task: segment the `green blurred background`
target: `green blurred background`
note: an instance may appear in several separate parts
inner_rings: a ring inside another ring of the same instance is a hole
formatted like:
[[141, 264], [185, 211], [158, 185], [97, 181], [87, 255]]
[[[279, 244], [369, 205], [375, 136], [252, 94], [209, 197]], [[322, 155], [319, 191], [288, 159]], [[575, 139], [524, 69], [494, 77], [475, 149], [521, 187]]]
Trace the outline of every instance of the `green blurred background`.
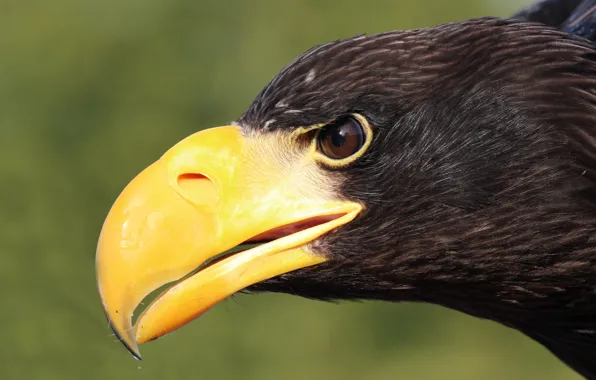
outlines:
[[227, 123], [239, 116], [259, 90], [293, 57], [316, 44], [357, 34], [418, 27], [486, 15], [507, 16], [522, 6], [524, 1], [475, 0], [363, 1], [295, 1], [72, 0], [36, 1], [0, 0], [0, 278], [3, 284], [0, 323], [0, 379], [497, 379], [573, 379], [578, 378], [543, 348], [518, 333], [495, 324], [430, 305], [363, 303], [328, 304], [281, 295], [242, 295], [224, 302], [191, 324], [159, 340], [141, 347], [145, 361], [135, 362], [110, 333], [96, 291], [94, 264], [95, 243], [103, 220], [114, 199], [131, 178], [174, 143], [197, 130]]

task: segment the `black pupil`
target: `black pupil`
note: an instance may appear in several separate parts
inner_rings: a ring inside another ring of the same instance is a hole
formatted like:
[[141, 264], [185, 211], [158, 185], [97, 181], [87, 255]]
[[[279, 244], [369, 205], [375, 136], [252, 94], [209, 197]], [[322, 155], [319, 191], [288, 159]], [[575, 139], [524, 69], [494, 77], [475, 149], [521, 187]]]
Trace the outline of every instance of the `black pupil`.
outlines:
[[346, 130], [341, 128], [337, 128], [332, 131], [331, 140], [332, 144], [337, 147], [339, 147], [343, 146], [345, 142], [345, 138]]

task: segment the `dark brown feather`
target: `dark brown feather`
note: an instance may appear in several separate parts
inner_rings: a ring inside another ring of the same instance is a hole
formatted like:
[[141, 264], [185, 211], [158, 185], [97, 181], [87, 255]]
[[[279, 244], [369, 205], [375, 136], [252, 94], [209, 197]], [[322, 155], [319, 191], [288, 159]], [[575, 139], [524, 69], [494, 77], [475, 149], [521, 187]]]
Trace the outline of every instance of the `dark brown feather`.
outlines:
[[541, 342], [563, 361], [588, 378], [596, 378], [596, 51], [590, 42], [539, 24], [496, 19], [480, 19], [423, 29], [357, 37], [316, 47], [297, 58], [275, 77], [238, 121], [242, 129], [263, 133], [331, 121], [352, 112], [360, 112], [373, 123], [374, 137], [370, 149], [351, 167], [327, 170], [344, 184], [337, 190], [343, 197], [362, 202], [367, 209], [359, 218], [313, 243], [312, 249], [331, 258], [327, 263], [279, 276], [255, 286], [251, 290], [285, 292], [318, 299], [358, 299], [409, 300], [435, 303], [510, 326]]
[[580, 4], [583, 0], [537, 0], [514, 15], [513, 18], [528, 21], [538, 22], [553, 27], [560, 27]]

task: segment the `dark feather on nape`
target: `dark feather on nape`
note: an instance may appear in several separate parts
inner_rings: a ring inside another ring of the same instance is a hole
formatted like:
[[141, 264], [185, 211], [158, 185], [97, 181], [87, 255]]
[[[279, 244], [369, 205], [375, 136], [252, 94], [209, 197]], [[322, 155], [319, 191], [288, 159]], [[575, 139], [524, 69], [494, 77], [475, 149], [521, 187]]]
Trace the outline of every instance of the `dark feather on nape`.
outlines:
[[538, 0], [533, 3], [512, 16], [512, 18], [522, 20], [536, 22], [555, 27], [560, 27], [566, 20], [581, 2], [581, 0]]
[[537, 22], [550, 26], [555, 27], [563, 31], [592, 41], [596, 41], [596, 0], [539, 0], [512, 16], [513, 19]]
[[596, 38], [596, 0], [584, 0], [571, 14], [565, 22], [561, 25], [561, 29], [566, 32], [594, 41]]

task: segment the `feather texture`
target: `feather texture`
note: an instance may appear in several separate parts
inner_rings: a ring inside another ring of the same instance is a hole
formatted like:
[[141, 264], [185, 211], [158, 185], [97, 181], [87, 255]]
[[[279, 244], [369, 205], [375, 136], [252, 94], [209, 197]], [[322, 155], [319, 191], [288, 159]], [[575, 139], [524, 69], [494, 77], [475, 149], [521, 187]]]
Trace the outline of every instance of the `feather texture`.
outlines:
[[325, 264], [292, 272], [253, 286], [250, 290], [284, 292], [319, 299], [374, 299], [431, 302], [495, 321], [519, 330], [546, 346], [558, 357], [587, 378], [596, 378], [596, 52], [591, 42], [544, 25], [519, 21], [484, 18], [423, 29], [357, 37], [316, 47], [296, 58], [267, 85], [237, 122], [244, 130], [262, 134], [327, 122], [357, 111], [370, 120], [375, 134], [369, 151], [347, 168], [328, 168], [328, 175], [338, 178], [340, 196], [365, 204], [365, 212], [354, 221], [312, 243], [313, 250], [331, 258]]

